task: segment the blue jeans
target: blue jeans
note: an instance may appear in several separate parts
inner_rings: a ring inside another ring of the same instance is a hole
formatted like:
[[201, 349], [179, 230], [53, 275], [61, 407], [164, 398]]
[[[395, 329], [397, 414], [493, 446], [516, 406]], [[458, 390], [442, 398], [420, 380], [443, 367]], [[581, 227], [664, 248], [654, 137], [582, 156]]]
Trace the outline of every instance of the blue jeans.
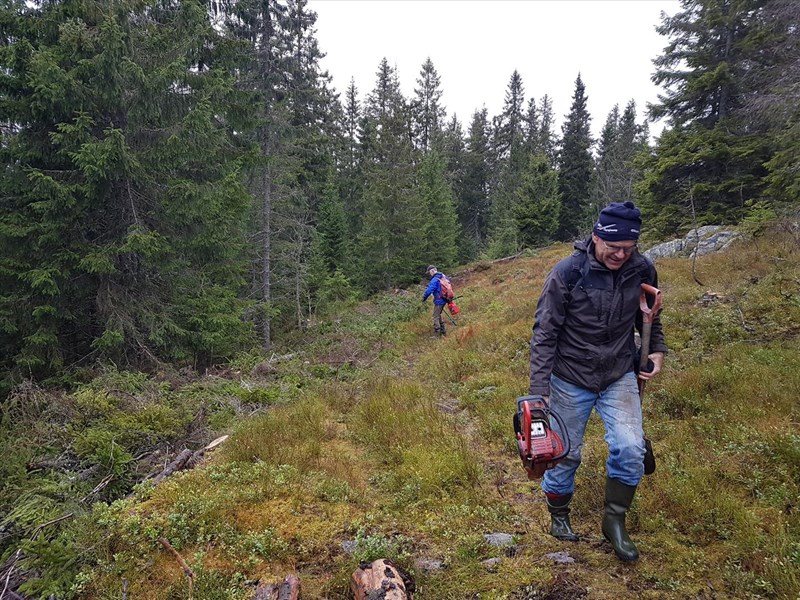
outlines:
[[[584, 434], [592, 409], [596, 409], [605, 426], [605, 441], [608, 447], [606, 466], [606, 475], [630, 486], [637, 486], [644, 474], [643, 461], [645, 450], [641, 405], [635, 374], [631, 371], [598, 393], [579, 387], [552, 375], [551, 386], [550, 407], [563, 419], [571, 444], [570, 453], [553, 468], [546, 471], [541, 486], [547, 494], [573, 494], [575, 474], [580, 463]], [[554, 418], [551, 425], [558, 434], [563, 433]]]

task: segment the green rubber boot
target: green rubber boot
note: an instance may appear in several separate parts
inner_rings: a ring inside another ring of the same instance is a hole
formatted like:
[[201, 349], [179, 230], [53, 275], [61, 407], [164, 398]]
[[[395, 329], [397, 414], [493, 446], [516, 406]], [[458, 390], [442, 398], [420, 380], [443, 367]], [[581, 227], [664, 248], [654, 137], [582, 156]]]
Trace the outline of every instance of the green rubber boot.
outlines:
[[625, 523], [626, 514], [632, 503], [637, 486], [629, 486], [616, 479], [608, 478], [606, 480], [604, 517], [602, 523], [602, 532], [605, 538], [612, 544], [614, 551], [618, 558], [624, 561], [636, 561], [639, 557], [639, 553], [635, 545], [628, 535]]
[[572, 530], [569, 517], [570, 511], [570, 503], [574, 494], [566, 494], [564, 495], [555, 495], [545, 496], [546, 501], [551, 518], [550, 534], [557, 539], [567, 541], [578, 541], [578, 537]]

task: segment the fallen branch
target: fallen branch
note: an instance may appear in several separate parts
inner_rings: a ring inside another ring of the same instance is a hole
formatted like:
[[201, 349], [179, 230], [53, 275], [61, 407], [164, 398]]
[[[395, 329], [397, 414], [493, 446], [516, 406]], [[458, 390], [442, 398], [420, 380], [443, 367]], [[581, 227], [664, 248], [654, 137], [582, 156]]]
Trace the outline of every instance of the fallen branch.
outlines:
[[[24, 557], [21, 549], [17, 549], [15, 553], [6, 560], [0, 567], [0, 576], [3, 580], [3, 587], [0, 593], [0, 600], [23, 600], [25, 599], [14, 591], [25, 582], [26, 575], [21, 572], [12, 579], [12, 575], [15, 569], [16, 563]], [[75, 513], [68, 513], [41, 524], [34, 529], [29, 539], [33, 542], [45, 528], [73, 517]]]
[[114, 474], [110, 473], [101, 480], [95, 487], [95, 488], [80, 500], [80, 503], [84, 503], [90, 498], [106, 487], [114, 478]]
[[183, 570], [189, 582], [189, 595], [191, 600], [193, 593], [193, 586], [194, 576], [191, 569], [180, 554], [174, 548], [166, 538], [159, 537], [158, 542], [168, 551], [172, 554]]
[[0, 600], [6, 597], [6, 592], [8, 591], [10, 595], [15, 593], [9, 590], [9, 584], [12, 573], [14, 569], [14, 566], [19, 559], [21, 555], [21, 550], [18, 548], [11, 560], [7, 562], [8, 565], [3, 589], [0, 595]]
[[32, 541], [36, 539], [41, 531], [45, 528], [56, 523], [66, 520], [73, 517], [75, 513], [68, 513], [66, 514], [39, 525], [35, 528], [30, 538]]

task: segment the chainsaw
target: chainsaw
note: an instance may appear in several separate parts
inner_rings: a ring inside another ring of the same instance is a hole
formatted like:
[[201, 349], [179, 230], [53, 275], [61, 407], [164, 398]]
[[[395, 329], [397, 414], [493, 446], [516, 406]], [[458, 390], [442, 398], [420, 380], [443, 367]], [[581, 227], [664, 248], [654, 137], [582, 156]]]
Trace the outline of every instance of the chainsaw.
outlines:
[[[517, 398], [517, 411], [514, 416], [514, 430], [516, 435], [520, 457], [530, 480], [534, 480], [543, 477], [545, 471], [552, 468], [570, 452], [570, 445], [565, 426], [557, 413], [552, 412], [542, 396], [529, 395]], [[551, 428], [550, 417], [555, 419], [564, 435], [564, 440]]]

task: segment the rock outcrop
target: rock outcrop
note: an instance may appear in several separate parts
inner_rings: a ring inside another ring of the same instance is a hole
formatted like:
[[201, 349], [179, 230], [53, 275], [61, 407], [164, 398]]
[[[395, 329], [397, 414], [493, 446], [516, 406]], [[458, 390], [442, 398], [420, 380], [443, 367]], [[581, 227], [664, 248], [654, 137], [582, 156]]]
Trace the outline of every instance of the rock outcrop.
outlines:
[[655, 261], [659, 258], [682, 256], [701, 256], [724, 250], [737, 238], [742, 235], [738, 232], [725, 229], [721, 226], [714, 225], [701, 227], [691, 230], [683, 239], [677, 239], [660, 244], [649, 249], [642, 253]]

